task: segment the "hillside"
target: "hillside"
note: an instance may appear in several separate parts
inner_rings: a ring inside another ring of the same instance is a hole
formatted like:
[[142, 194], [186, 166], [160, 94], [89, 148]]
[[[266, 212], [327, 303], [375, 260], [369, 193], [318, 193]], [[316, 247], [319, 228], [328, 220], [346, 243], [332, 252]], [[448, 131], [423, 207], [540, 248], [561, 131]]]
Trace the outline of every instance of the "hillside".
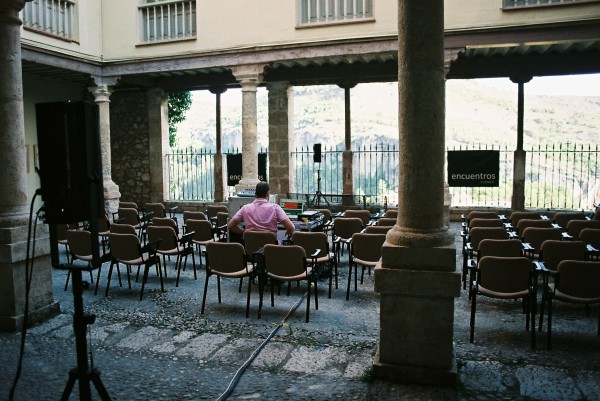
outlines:
[[[516, 86], [509, 91], [487, 86], [476, 80], [452, 80], [447, 82], [446, 93], [446, 139], [448, 145], [482, 143], [506, 145], [512, 148], [516, 145], [517, 101]], [[538, 96], [529, 94], [525, 85], [525, 147], [541, 144], [573, 143], [596, 144], [600, 130], [600, 96]], [[294, 87], [295, 130], [297, 146], [311, 147], [313, 143], [322, 143], [325, 147], [343, 146], [344, 136], [344, 91], [336, 86]], [[351, 90], [352, 135], [355, 146], [383, 143], [397, 143], [397, 83], [359, 85]], [[206, 91], [195, 93], [192, 109], [188, 111], [186, 121], [178, 125], [178, 147], [214, 148], [215, 116], [215, 97]], [[223, 150], [241, 148], [241, 90], [228, 90], [222, 97]], [[259, 87], [258, 96], [258, 116], [259, 146], [266, 147], [268, 143], [267, 90]]]

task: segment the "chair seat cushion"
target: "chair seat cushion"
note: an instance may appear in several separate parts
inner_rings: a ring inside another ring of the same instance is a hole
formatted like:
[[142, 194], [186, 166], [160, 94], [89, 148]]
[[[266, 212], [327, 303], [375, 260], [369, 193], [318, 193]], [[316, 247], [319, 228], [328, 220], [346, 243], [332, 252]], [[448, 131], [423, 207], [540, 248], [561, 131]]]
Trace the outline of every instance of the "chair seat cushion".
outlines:
[[495, 292], [497, 291], [490, 290], [480, 285], [478, 287], [478, 294], [493, 298], [504, 299], [515, 299], [529, 296], [529, 291], [527, 290], [509, 293]]
[[232, 272], [220, 272], [216, 270], [212, 269], [212, 273], [223, 277], [230, 278], [240, 278], [245, 277], [253, 272], [253, 267], [252, 265], [248, 265], [246, 269], [242, 269], [238, 271]]

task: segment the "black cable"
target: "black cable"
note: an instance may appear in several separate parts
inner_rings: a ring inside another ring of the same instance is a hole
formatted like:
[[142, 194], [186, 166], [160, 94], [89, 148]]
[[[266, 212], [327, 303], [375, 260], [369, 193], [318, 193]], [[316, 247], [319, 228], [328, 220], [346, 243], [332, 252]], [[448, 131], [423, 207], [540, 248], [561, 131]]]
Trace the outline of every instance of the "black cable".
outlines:
[[237, 371], [231, 381], [224, 393], [219, 396], [216, 401], [223, 401], [227, 399], [236, 387], [239, 380], [244, 372], [262, 350], [274, 336], [277, 332], [284, 324], [290, 315], [297, 309], [300, 304], [304, 299], [309, 292], [303, 294], [301, 298], [295, 303], [281, 322], [273, 329], [269, 335], [259, 346]]
[[13, 401], [16, 387], [21, 375], [25, 344], [25, 340], [27, 332], [29, 307], [29, 297], [33, 272], [33, 262], [35, 254], [35, 237], [37, 222], [37, 218], [41, 209], [36, 212], [36, 217], [34, 227], [33, 249], [31, 258], [29, 257], [30, 251], [32, 223], [33, 209], [36, 198], [39, 194], [39, 190], [37, 190], [34, 195], [30, 205], [26, 254], [25, 267], [25, 295], [24, 312], [22, 325], [19, 358], [14, 380], [9, 393], [9, 401]]

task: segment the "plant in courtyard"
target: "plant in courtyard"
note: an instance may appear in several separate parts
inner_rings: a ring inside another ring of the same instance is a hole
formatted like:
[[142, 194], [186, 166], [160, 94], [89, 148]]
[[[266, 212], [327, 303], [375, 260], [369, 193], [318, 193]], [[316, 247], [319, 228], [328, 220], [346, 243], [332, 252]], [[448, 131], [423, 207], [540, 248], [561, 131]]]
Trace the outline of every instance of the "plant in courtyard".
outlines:
[[168, 96], [168, 114], [169, 136], [169, 143], [170, 147], [174, 147], [176, 143], [176, 125], [179, 123], [184, 121], [186, 117], [186, 112], [191, 108], [192, 102], [192, 96], [190, 91], [184, 92], [170, 93]]

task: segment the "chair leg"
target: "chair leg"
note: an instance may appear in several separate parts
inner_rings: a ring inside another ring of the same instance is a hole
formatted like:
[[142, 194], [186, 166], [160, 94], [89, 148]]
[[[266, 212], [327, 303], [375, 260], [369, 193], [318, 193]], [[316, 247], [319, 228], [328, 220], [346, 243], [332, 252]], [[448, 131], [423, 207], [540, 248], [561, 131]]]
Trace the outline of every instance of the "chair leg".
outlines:
[[[191, 249], [191, 253], [193, 269], [194, 273], [194, 279], [197, 280], [197, 271], [196, 267], [195, 258], [193, 251], [193, 249]], [[186, 263], [187, 261], [187, 254], [186, 256]], [[201, 254], [200, 256], [200, 261], [201, 259]]]
[[145, 265], [143, 275], [141, 288], [140, 295], [140, 301], [142, 300], [143, 296], [144, 289], [146, 281], [147, 281], [149, 269], [150, 266], [149, 265]]
[[311, 282], [310, 277], [307, 281], [308, 286], [307, 291], [307, 298], [306, 317], [306, 323], [310, 322], [309, 321], [310, 309], [311, 288]]
[[[116, 264], [113, 262], [111, 262], [108, 273], [106, 290], [105, 291], [105, 296], [109, 296], [108, 295], [110, 284], [113, 268], [113, 266]], [[117, 263], [117, 267], [118, 269], [118, 265]]]
[[552, 298], [551, 296], [547, 298], [548, 305], [547, 306], [548, 312], [547, 321], [547, 349], [549, 350], [552, 348], [551, 345], [552, 319]]
[[545, 284], [542, 291], [542, 298], [540, 308], [540, 313], [538, 327], [538, 331], [542, 332], [543, 319], [545, 304], [547, 296], [546, 291], [547, 293], [547, 287]]
[[176, 287], [178, 287], [179, 283], [181, 268], [181, 256], [179, 255], [177, 255], [176, 264], [177, 273], [176, 282]]
[[250, 279], [247, 281], [249, 282], [248, 285], [247, 302], [246, 309], [246, 318], [250, 317], [249, 316], [249, 309], [251, 292], [252, 280]]
[[[240, 279], [238, 292], [241, 293], [243, 281], [243, 277], [240, 278]], [[248, 279], [251, 280], [251, 278]]]
[[475, 316], [476, 310], [476, 293], [474, 290], [472, 293], [471, 301], [471, 305], [470, 326], [470, 343], [473, 343], [474, 339]]
[[271, 280], [271, 307], [274, 307], [274, 282], [275, 281]]
[[100, 264], [97, 275], [95, 288], [94, 295], [97, 295], [99, 286], [100, 279], [101, 273], [102, 265]]
[[68, 287], [68, 285], [70, 278], [70, 274], [71, 274], [70, 270], [67, 270], [67, 276], [65, 285], [64, 290], [65, 291], [67, 291]]
[[318, 290], [317, 283], [318, 281], [316, 276], [314, 276], [313, 279], [314, 283], [314, 287], [315, 295], [314, 294], [315, 300], [315, 309], [318, 310]]
[[159, 278], [161, 286], [161, 292], [164, 292], [164, 287], [163, 276], [162, 276], [160, 258], [157, 258], [158, 270], [159, 274]]
[[221, 295], [221, 287], [220, 282], [221, 278], [218, 274], [217, 276], [217, 280], [218, 298], [218, 303], [220, 304], [222, 302]]
[[349, 265], [348, 274], [348, 278], [347, 289], [346, 300], [349, 300], [350, 288], [351, 284], [352, 268], [352, 264]]
[[210, 275], [211, 275], [209, 271], [207, 270], [205, 281], [203, 298], [202, 303], [201, 310], [201, 314], [204, 314], [205, 304], [207, 293], [208, 287], [208, 283]]

